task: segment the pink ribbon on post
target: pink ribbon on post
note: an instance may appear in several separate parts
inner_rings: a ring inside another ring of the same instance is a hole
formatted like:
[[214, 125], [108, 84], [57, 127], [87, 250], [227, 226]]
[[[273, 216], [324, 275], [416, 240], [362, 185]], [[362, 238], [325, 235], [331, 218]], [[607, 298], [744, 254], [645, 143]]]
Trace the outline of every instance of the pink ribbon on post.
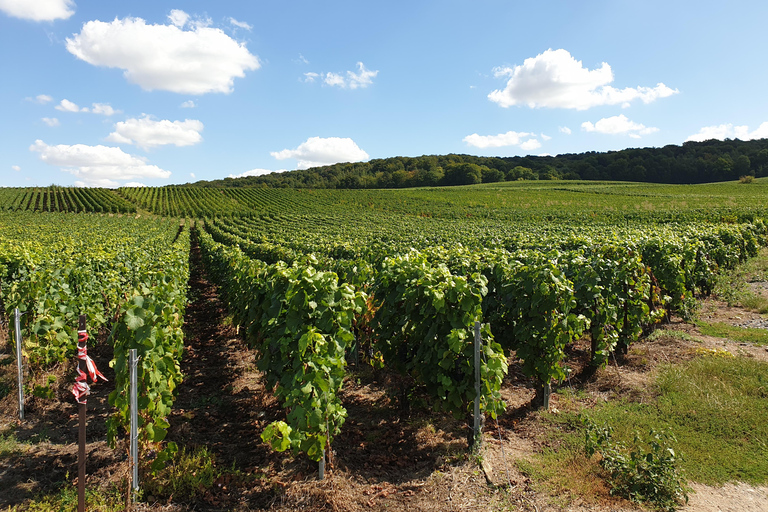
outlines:
[[78, 359], [86, 362], [87, 373], [82, 370], [78, 366], [77, 370], [78, 374], [76, 381], [73, 387], [72, 392], [78, 403], [84, 404], [87, 403], [87, 397], [90, 393], [90, 387], [87, 382], [89, 375], [92, 382], [96, 382], [99, 377], [106, 381], [108, 381], [97, 368], [93, 360], [87, 354], [87, 348], [86, 344], [89, 337], [87, 331], [78, 331], [78, 344], [83, 346], [78, 346]]

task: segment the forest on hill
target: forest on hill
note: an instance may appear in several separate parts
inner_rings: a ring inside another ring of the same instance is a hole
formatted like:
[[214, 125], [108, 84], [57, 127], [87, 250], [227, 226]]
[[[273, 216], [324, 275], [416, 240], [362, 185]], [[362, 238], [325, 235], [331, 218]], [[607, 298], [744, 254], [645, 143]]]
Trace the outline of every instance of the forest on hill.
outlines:
[[373, 188], [401, 188], [427, 186], [447, 186], [522, 180], [600, 180], [644, 182], [674, 184], [693, 184], [734, 180], [749, 175], [757, 177], [768, 176], [768, 139], [746, 141], [725, 139], [669, 145], [659, 148], [636, 148], [607, 152], [591, 152], [550, 156], [485, 157], [456, 154], [376, 159], [366, 162], [344, 163], [266, 175], [198, 182], [188, 185], [200, 187], [243, 187], [260, 186], [290, 188], [333, 188], [350, 189]]

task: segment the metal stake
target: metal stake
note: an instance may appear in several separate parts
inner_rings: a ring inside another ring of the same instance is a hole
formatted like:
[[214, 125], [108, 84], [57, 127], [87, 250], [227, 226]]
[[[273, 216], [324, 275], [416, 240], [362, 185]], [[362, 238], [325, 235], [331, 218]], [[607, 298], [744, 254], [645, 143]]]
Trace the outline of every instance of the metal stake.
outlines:
[[318, 477], [319, 481], [324, 479], [325, 469], [325, 449], [323, 449], [321, 458], [318, 464], [318, 470], [319, 472]]
[[18, 379], [18, 390], [19, 416], [20, 420], [24, 420], [24, 401], [23, 378], [23, 366], [22, 343], [20, 323], [20, 318], [22, 314], [17, 307], [14, 311], [15, 325], [16, 351], [17, 355]]
[[135, 494], [139, 489], [138, 460], [138, 432], [137, 434], [138, 422], [137, 389], [137, 366], [138, 362], [137, 349], [130, 349], [129, 354], [130, 380], [130, 459], [132, 474], [132, 489]]
[[480, 322], [476, 320], [474, 328], [474, 362], [475, 386], [476, 396], [474, 402], [474, 418], [473, 435], [475, 440], [477, 440], [481, 430], [480, 404], [481, 384], [480, 359], [481, 347], [481, 333], [480, 335], [481, 326]]

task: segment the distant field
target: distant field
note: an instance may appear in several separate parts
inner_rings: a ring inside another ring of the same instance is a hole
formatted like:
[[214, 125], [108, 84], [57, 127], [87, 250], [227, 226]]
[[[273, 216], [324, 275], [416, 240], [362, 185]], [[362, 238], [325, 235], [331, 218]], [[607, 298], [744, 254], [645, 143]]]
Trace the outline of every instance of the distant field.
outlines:
[[447, 218], [481, 218], [512, 221], [551, 219], [568, 219], [612, 222], [622, 218], [650, 222], [680, 220], [733, 221], [767, 216], [768, 178], [760, 178], [749, 184], [735, 182], [695, 185], [666, 185], [620, 182], [552, 181], [521, 181], [454, 187], [366, 190], [235, 188], [156, 187], [109, 189], [92, 189], [57, 187], [37, 188], [0, 188], [0, 211], [49, 211], [121, 213], [145, 211], [162, 216], [196, 218], [230, 216], [250, 216], [289, 211], [295, 213], [374, 210], [409, 216]]

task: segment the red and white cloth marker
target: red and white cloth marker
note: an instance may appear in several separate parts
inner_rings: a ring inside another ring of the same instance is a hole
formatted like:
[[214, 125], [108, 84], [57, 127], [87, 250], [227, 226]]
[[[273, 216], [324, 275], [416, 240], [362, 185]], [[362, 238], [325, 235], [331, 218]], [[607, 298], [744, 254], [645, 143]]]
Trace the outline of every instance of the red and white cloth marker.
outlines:
[[107, 380], [96, 367], [95, 363], [87, 354], [87, 341], [89, 337], [87, 331], [78, 331], [78, 359], [85, 361], [87, 373], [80, 369], [79, 364], [77, 369], [78, 375], [75, 383], [73, 387], [72, 392], [78, 403], [84, 404], [87, 403], [87, 397], [90, 393], [90, 387], [87, 382], [89, 375], [92, 382], [96, 382], [99, 377], [106, 381]]

